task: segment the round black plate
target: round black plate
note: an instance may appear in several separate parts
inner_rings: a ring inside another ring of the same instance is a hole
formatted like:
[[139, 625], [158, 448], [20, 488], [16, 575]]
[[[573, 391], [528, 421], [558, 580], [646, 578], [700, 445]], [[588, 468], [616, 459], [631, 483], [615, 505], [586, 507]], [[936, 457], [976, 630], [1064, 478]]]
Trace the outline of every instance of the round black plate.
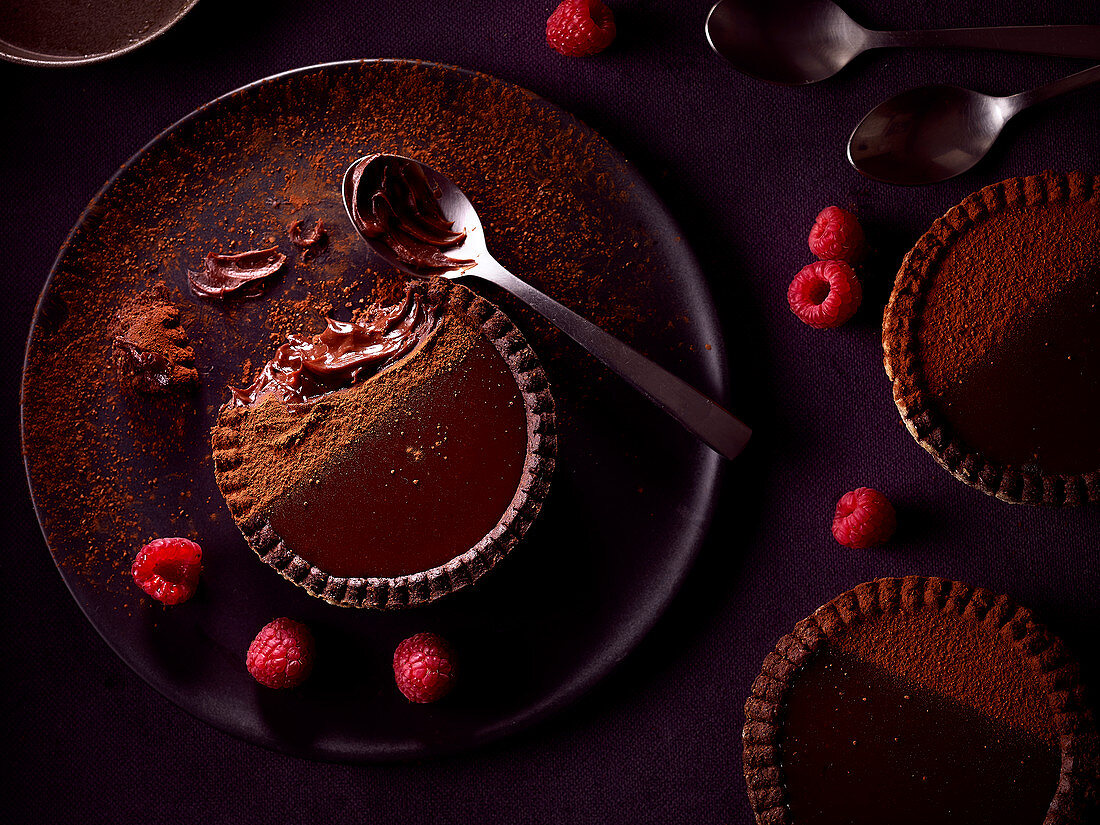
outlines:
[[[501, 81], [449, 67], [402, 61], [367, 61], [306, 68], [260, 81], [216, 100], [167, 130], [131, 159], [88, 207], [63, 249], [41, 297], [28, 344], [23, 391], [23, 434], [31, 491], [47, 543], [72, 594], [103, 638], [143, 679], [191, 714], [237, 737], [298, 755], [333, 760], [395, 759], [458, 750], [517, 731], [577, 698], [627, 655], [670, 602], [702, 542], [716, 502], [721, 461], [526, 308], [478, 283], [468, 284], [503, 307], [523, 329], [548, 369], [560, 410], [560, 462], [547, 506], [522, 545], [476, 587], [424, 609], [384, 614], [331, 607], [283, 580], [248, 551], [213, 482], [208, 429], [231, 384], [271, 353], [277, 340], [318, 320], [295, 301], [328, 298], [336, 315], [372, 292], [368, 257], [342, 216], [338, 181], [347, 162], [372, 150], [411, 153], [437, 166], [470, 193], [488, 227], [490, 249], [517, 274], [611, 329], [715, 397], [726, 394], [725, 354], [716, 312], [697, 265], [663, 206], [638, 174], [598, 135], [549, 103]], [[177, 290], [204, 379], [198, 398], [174, 405], [123, 398], [107, 366], [108, 326], [116, 305], [154, 279]], [[226, 307], [201, 301], [186, 292], [186, 272], [209, 248], [250, 248], [270, 238], [293, 257], [289, 273], [263, 298]], [[274, 692], [258, 687], [243, 667], [246, 647], [261, 625], [282, 614], [308, 622], [318, 639], [318, 663], [312, 679], [295, 691]], [[128, 578], [128, 563], [142, 542], [159, 535], [188, 535], [204, 545], [203, 585], [192, 601], [168, 610], [146, 599]], [[460, 652], [461, 681], [450, 697], [433, 706], [411, 706], [394, 687], [390, 660], [397, 641], [423, 629], [445, 634]], [[320, 217], [330, 229], [329, 249], [310, 262], [296, 256], [284, 233], [288, 220]]]

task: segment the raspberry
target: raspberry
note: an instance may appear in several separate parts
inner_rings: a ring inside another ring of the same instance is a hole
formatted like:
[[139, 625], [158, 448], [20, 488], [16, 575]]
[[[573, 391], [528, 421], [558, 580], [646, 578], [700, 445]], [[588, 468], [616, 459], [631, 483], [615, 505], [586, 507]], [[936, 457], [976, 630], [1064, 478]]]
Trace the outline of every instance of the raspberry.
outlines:
[[809, 249], [821, 260], [842, 260], [855, 265], [862, 257], [865, 250], [865, 238], [862, 228], [854, 215], [834, 206], [830, 206], [821, 211], [817, 217], [808, 237]]
[[142, 547], [132, 566], [132, 574], [135, 581], [144, 592], [166, 605], [176, 605], [192, 597], [196, 591], [201, 570], [202, 551], [199, 545], [185, 538], [170, 537], [157, 539]]
[[302, 623], [283, 617], [274, 620], [263, 627], [249, 646], [246, 658], [246, 665], [251, 675], [261, 684], [276, 689], [295, 687], [303, 682], [312, 671], [314, 656], [314, 639], [308, 628]]
[[796, 275], [788, 290], [788, 299], [791, 309], [804, 323], [819, 329], [838, 327], [850, 319], [859, 307], [862, 297], [861, 285], [854, 271], [847, 263], [840, 261], [818, 261], [805, 267]]
[[453, 686], [455, 675], [454, 654], [448, 643], [438, 635], [431, 633], [419, 633], [401, 642], [395, 650], [393, 664], [396, 683], [401, 692], [413, 703], [430, 703], [438, 700], [447, 694]]
[[563, 0], [547, 20], [546, 39], [549, 46], [565, 56], [574, 57], [590, 56], [606, 49], [615, 38], [616, 30], [613, 12], [600, 0]]
[[855, 549], [863, 549], [885, 542], [893, 535], [896, 528], [896, 512], [889, 500], [881, 493], [871, 488], [862, 487], [845, 494], [838, 502], [832, 526], [833, 535], [840, 544]]

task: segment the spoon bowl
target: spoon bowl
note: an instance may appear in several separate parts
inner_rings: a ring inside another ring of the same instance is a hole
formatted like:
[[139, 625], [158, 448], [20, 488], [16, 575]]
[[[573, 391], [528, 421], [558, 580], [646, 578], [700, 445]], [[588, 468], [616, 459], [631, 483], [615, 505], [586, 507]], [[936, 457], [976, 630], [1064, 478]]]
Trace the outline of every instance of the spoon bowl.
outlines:
[[742, 0], [721, 0], [710, 11], [706, 24], [706, 34], [711, 47], [741, 71], [759, 79], [783, 85], [799, 85], [818, 82], [834, 75], [867, 47], [869, 33], [830, 0], [772, 0], [762, 3], [753, 3]]
[[856, 127], [849, 139], [847, 152], [850, 164], [865, 176], [884, 182], [905, 185], [935, 183], [968, 171], [986, 155], [1010, 119], [1025, 109], [1061, 95], [1100, 83], [1100, 66], [1096, 66], [1038, 88], [1006, 97], [991, 96], [955, 86], [941, 85], [916, 88], [899, 94], [876, 107]]
[[[466, 275], [480, 275], [492, 268], [501, 268], [488, 251], [482, 223], [469, 199], [449, 178], [428, 165], [417, 162], [427, 179], [440, 194], [437, 199], [441, 209], [456, 231], [465, 232], [465, 239], [461, 244], [447, 250], [457, 258], [472, 260], [474, 264], [458, 269], [440, 271], [433, 273], [451, 280]], [[412, 160], [398, 155], [374, 154], [360, 157], [351, 164], [344, 173], [341, 186], [342, 199], [349, 219], [374, 255], [407, 274], [422, 277], [423, 273], [407, 265], [385, 244], [363, 232], [357, 216], [357, 193], [359, 181], [372, 165], [382, 164], [391, 159]]]
[[887, 100], [868, 113], [852, 133], [848, 145], [848, 161], [864, 175], [880, 181], [905, 185], [939, 182], [968, 171], [986, 155], [1012, 113], [1004, 98], [993, 97], [956, 86], [935, 85], [908, 90]]

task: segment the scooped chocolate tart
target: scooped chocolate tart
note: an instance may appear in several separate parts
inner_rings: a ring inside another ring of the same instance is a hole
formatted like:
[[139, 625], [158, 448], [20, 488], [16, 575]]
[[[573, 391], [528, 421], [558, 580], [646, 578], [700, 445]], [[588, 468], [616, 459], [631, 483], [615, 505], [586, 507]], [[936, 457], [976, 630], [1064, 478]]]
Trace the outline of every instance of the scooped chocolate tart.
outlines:
[[925, 825], [930, 822], [1002, 825], [1080, 825], [1096, 821], [1097, 743], [1095, 722], [1086, 705], [1077, 665], [1057, 638], [1008, 597], [942, 579], [913, 576], [876, 580], [844, 593], [796, 625], [767, 658], [745, 707], [744, 769], [756, 822], [770, 825]]
[[475, 582], [515, 546], [538, 514], [548, 490], [556, 453], [554, 405], [542, 367], [519, 331], [501, 311], [463, 287], [437, 279], [408, 285], [403, 301], [391, 307], [375, 306], [362, 318], [347, 323], [330, 320], [326, 330], [310, 339], [290, 338], [246, 389], [234, 390], [213, 431], [215, 475], [233, 516], [253, 551], [285, 577], [332, 604], [389, 609], [426, 603]]
[[1100, 177], [1078, 173], [1066, 175], [1049, 173], [1005, 181], [976, 192], [937, 221], [905, 257], [884, 317], [883, 338], [886, 371], [893, 381], [893, 396], [909, 431], [938, 462], [965, 483], [1008, 502], [1057, 505], [1100, 501], [1100, 430], [1096, 418], [1100, 403]]

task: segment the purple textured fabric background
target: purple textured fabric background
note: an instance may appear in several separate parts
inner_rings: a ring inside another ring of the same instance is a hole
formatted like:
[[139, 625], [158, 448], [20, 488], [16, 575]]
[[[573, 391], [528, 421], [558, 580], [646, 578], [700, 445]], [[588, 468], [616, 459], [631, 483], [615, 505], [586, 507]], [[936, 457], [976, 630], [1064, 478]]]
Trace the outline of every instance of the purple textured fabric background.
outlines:
[[[1100, 92], [1094, 89], [1020, 117], [976, 172], [933, 188], [901, 189], [867, 182], [848, 167], [842, 150], [849, 131], [864, 113], [889, 94], [923, 83], [952, 82], [990, 93], [1014, 93], [1085, 67], [1081, 61], [944, 51], [873, 53], [825, 84], [799, 89], [773, 87], [738, 75], [708, 49], [701, 31], [710, 0], [612, 0], [621, 34], [610, 52], [590, 60], [566, 60], [544, 47], [542, 27], [555, 2], [386, 0], [206, 0], [164, 38], [116, 61], [82, 68], [52, 70], [0, 64], [5, 101], [0, 148], [3, 439], [5, 563], [2, 661], [4, 764], [0, 811], [8, 822], [148, 823], [354, 821], [590, 823], [752, 822], [741, 776], [742, 703], [765, 655], [794, 622], [834, 595], [871, 577], [912, 573], [948, 576], [1010, 594], [1039, 613], [1080, 655], [1094, 691], [1099, 684], [1100, 516], [1095, 508], [1057, 511], [1011, 507], [963, 487], [935, 465], [903, 428], [890, 398], [878, 341], [881, 311], [901, 256], [935, 217], [982, 184], [1047, 168], [1100, 170]], [[536, 91], [582, 118], [610, 139], [655, 185], [698, 254], [723, 314], [731, 356], [735, 411], [755, 427], [755, 443], [730, 471], [718, 520], [683, 593], [644, 644], [588, 697], [550, 722], [479, 751], [424, 763], [353, 767], [301, 761], [236, 741], [174, 708], [127, 669], [86, 622], [57, 575], [33, 517], [19, 455], [18, 386], [25, 337], [36, 298], [58, 249], [83, 207], [120, 163], [162, 129], [207, 100], [255, 79], [303, 65], [357, 57], [416, 57], [482, 70]], [[852, 323], [835, 332], [812, 331], [791, 316], [784, 295], [792, 274], [811, 259], [804, 240], [816, 211], [831, 203], [856, 209], [879, 253], [865, 275], [866, 302]], [[859, 21], [882, 28], [1100, 22], [1093, 0], [858, 1], [845, 4]], [[898, 505], [901, 529], [887, 549], [851, 552], [834, 543], [827, 526], [838, 495], [864, 483], [885, 491]]]

